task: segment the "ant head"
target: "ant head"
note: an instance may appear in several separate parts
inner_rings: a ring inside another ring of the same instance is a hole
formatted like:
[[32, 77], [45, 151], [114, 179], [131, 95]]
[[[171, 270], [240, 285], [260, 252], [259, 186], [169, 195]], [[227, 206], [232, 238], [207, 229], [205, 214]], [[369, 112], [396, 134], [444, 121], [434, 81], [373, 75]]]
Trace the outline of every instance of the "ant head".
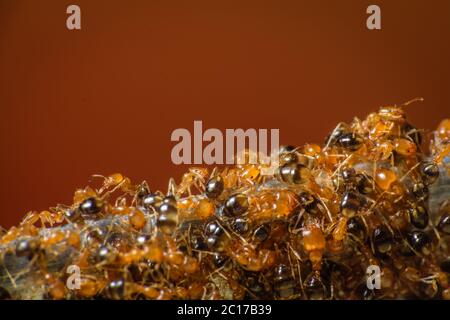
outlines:
[[408, 106], [408, 105], [418, 101], [423, 101], [424, 99], [420, 97], [418, 97], [404, 103], [399, 106], [396, 105], [392, 106], [387, 106], [381, 107], [378, 113], [381, 118], [388, 121], [401, 121], [406, 119], [406, 115], [404, 109], [404, 107]]

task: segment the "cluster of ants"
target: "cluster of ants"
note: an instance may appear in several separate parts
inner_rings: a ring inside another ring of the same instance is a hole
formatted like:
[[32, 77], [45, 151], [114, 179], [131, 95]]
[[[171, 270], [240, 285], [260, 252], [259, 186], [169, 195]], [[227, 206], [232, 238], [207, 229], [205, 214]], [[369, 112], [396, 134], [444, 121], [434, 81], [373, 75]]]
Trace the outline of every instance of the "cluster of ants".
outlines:
[[[323, 146], [307, 144], [299, 148], [284, 146], [279, 151], [279, 168], [274, 175], [261, 175], [262, 165], [245, 162], [222, 169], [191, 168], [182, 178], [179, 184], [170, 179], [168, 193], [152, 192], [146, 182], [135, 185], [120, 173], [102, 177], [103, 183], [99, 189], [88, 187], [76, 190], [72, 206], [61, 205], [42, 212], [29, 212], [18, 227], [11, 228], [0, 237], [0, 298], [25, 299], [415, 299], [450, 299], [450, 201], [443, 202], [438, 212], [429, 212], [430, 191], [437, 180], [447, 179], [450, 148], [450, 119], [443, 120], [436, 131], [430, 133], [430, 152], [423, 152], [425, 134], [408, 123], [402, 106], [390, 106], [368, 115], [365, 120], [354, 119], [350, 124], [340, 123], [327, 138]], [[367, 285], [367, 267], [379, 266], [381, 286], [374, 289]], [[72, 275], [66, 270], [76, 265], [80, 272], [74, 289], [66, 284]], [[450, 192], [447, 188], [445, 197], [450, 200]]]

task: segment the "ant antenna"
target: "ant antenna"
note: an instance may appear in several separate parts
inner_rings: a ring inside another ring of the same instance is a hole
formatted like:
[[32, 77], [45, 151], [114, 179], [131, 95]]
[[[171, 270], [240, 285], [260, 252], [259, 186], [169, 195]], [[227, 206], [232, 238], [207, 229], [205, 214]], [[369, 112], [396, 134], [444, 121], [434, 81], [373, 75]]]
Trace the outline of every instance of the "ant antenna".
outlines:
[[424, 100], [424, 98], [422, 97], [417, 97], [415, 98], [414, 98], [406, 102], [405, 102], [401, 105], [400, 106], [400, 107], [404, 107], [408, 106], [408, 105], [418, 101], [423, 102]]
[[92, 174], [89, 180], [87, 181], [90, 183], [92, 182], [94, 178], [101, 178], [105, 179], [107, 178], [103, 175], [99, 174]]

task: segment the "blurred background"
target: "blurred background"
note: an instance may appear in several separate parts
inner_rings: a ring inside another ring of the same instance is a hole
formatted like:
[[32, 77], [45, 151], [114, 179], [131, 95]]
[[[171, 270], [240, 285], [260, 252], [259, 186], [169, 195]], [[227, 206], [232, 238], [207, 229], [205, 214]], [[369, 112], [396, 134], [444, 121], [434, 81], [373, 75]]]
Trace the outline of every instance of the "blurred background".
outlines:
[[[450, 0], [347, 1], [227, 0], [164, 1], [150, 0], [66, 1], [0, 0], [0, 148], [1, 200], [0, 225], [6, 228], [15, 225], [28, 210], [42, 210], [59, 203], [70, 204], [75, 188], [87, 186], [92, 174], [124, 173], [137, 183], [147, 179], [152, 189], [165, 189], [170, 176], [178, 179], [188, 167], [171, 164], [170, 152], [175, 143], [170, 141], [171, 132], [178, 127], [193, 130], [193, 120], [202, 120], [204, 128], [280, 128], [281, 143], [299, 145], [306, 142], [320, 142], [339, 121], [351, 121], [354, 116], [362, 117], [382, 105], [400, 104], [420, 95], [426, 101], [407, 106], [410, 122], [421, 128], [434, 129], [442, 118], [450, 116]], [[382, 31], [366, 29], [366, 8], [372, 4], [380, 5], [382, 15]], [[71, 31], [66, 28], [66, 7], [75, 3], [81, 7], [81, 30]]]

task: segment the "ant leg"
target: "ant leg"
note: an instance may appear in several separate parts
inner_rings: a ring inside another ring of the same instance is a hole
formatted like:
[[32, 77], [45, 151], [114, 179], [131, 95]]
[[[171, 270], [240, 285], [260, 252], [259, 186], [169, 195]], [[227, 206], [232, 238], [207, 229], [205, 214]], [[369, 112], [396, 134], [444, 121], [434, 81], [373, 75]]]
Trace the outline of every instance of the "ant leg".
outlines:
[[174, 179], [172, 178], [169, 179], [168, 187], [167, 196], [173, 195], [174, 196], [176, 195], [177, 191], [178, 188]]
[[22, 220], [21, 225], [27, 224], [29, 225], [33, 225], [39, 220], [39, 216], [34, 212], [29, 212], [26, 217]]
[[94, 174], [90, 176], [93, 178], [101, 178], [105, 179], [107, 178], [103, 175], [98, 174]]
[[41, 225], [42, 228], [46, 228], [46, 226], [47, 218], [41, 214], [39, 214], [39, 218]]
[[55, 220], [53, 218], [51, 213], [47, 213], [45, 216], [45, 218], [47, 222], [50, 226], [51, 227], [53, 227], [54, 223], [55, 225]]
[[204, 183], [200, 182], [197, 180], [195, 180], [193, 184], [198, 191], [203, 192], [204, 192], [205, 188], [204, 187]]
[[123, 180], [113, 188], [110, 192], [111, 193], [115, 192], [117, 190], [123, 186], [125, 184], [126, 180], [125, 179]]
[[341, 128], [341, 127], [345, 125], [345, 123], [343, 122], [339, 122], [341, 123], [338, 123], [336, 127], [335, 127], [330, 135], [330, 139], [328, 139], [327, 143], [324, 148], [323, 151], [324, 149], [324, 151], [328, 149], [330, 142], [331, 144], [332, 139], [331, 139], [335, 134], [337, 130]]
[[[101, 198], [101, 199], [105, 199], [110, 195], [120, 188], [125, 182], [125, 180], [124, 180], [118, 184], [112, 189], [105, 192]], [[97, 190], [97, 193], [100, 195], [106, 188], [103, 187], [99, 190]]]
[[116, 208], [118, 206], [126, 206], [126, 194], [119, 196], [116, 200], [115, 204]]
[[191, 186], [189, 185], [187, 188], [188, 195], [189, 197], [192, 196], [191, 190]]
[[105, 186], [105, 182], [107, 178], [107, 177], [104, 176], [99, 174], [93, 174], [92, 176], [91, 174], [91, 179], [89, 179], [89, 183], [91, 183], [93, 177], [94, 178], [102, 178], [104, 181], [102, 187], [99, 189], [94, 190], [99, 194], [104, 193], [102, 192], [106, 189]]
[[210, 178], [212, 178], [218, 175], [218, 167], [214, 167], [214, 168], [211, 173], [209, 177]]
[[205, 177], [200, 174], [197, 173], [196, 176], [197, 180], [196, 178], [197, 187], [202, 193], [205, 189], [205, 185], [206, 181], [205, 182]]

